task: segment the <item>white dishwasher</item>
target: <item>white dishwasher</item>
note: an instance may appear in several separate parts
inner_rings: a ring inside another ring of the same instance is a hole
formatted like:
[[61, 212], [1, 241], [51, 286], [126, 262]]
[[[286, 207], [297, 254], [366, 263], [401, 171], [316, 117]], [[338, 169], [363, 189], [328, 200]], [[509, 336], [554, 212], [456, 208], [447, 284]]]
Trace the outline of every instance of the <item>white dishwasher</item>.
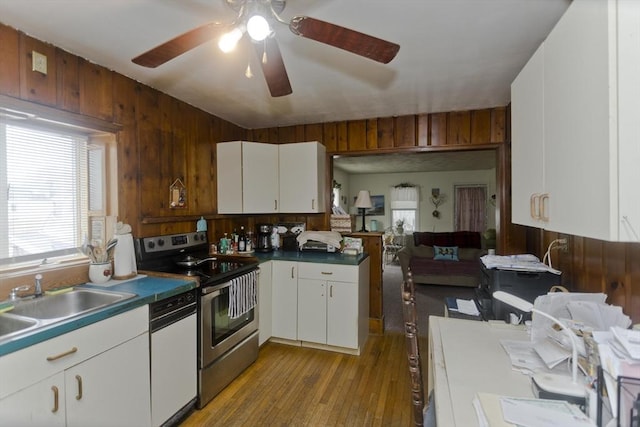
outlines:
[[151, 418], [153, 426], [168, 425], [175, 425], [188, 414], [195, 405], [197, 394], [197, 312], [196, 289], [149, 304], [150, 314], [151, 402]]

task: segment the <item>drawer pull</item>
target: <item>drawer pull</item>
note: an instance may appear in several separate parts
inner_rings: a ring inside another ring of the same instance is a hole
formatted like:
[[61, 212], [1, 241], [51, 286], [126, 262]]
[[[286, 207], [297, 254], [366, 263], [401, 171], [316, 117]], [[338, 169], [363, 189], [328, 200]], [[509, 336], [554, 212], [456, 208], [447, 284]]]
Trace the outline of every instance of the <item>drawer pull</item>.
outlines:
[[75, 377], [77, 381], [78, 390], [78, 394], [76, 396], [76, 400], [81, 400], [83, 395], [82, 379], [80, 375], [76, 375]]
[[77, 347], [74, 347], [69, 350], [65, 352], [58, 354], [59, 355], [49, 356], [46, 359], [46, 360], [51, 362], [72, 354], [77, 352], [78, 351]]
[[330, 291], [330, 295], [328, 295], [332, 298], [333, 296], [332, 294], [333, 286], [334, 285], [330, 285], [329, 289]]
[[332, 272], [321, 272], [322, 275], [331, 275], [334, 273]]
[[59, 391], [57, 387], [56, 386], [52, 386], [51, 389], [53, 392], [54, 403], [53, 407], [51, 411], [52, 413], [56, 413], [58, 411], [59, 407]]

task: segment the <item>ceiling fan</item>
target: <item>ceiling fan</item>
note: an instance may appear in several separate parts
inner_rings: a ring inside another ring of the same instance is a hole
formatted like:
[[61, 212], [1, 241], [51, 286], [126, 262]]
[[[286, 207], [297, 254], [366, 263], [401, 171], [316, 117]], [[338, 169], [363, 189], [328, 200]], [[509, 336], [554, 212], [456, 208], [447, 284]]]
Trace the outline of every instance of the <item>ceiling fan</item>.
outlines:
[[224, 51], [231, 48], [247, 33], [254, 45], [257, 53], [261, 58], [261, 65], [266, 82], [273, 98], [291, 94], [292, 90], [272, 24], [280, 23], [288, 26], [295, 35], [318, 41], [385, 64], [391, 61], [400, 49], [399, 45], [353, 30], [341, 26], [305, 16], [295, 16], [289, 22], [279, 16], [286, 6], [286, 0], [221, 0], [238, 13], [237, 17], [230, 25], [211, 22], [184, 33], [132, 59], [134, 63], [145, 67], [154, 68], [216, 37], [220, 37], [219, 47]]

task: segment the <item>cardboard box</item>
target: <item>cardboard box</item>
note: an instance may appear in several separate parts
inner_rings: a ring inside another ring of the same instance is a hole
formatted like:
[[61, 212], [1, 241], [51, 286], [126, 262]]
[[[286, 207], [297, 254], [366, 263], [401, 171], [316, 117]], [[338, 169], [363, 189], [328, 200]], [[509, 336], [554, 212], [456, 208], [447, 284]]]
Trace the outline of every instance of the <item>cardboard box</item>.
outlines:
[[355, 225], [355, 215], [337, 215], [331, 214], [330, 221], [331, 231], [345, 233], [350, 233], [354, 231]]

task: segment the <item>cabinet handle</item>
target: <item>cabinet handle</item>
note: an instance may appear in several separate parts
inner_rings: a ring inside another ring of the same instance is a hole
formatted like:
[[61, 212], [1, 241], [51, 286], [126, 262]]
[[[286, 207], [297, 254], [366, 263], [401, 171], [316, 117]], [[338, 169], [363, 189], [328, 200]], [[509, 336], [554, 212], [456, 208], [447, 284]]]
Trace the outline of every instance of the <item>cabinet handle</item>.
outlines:
[[540, 219], [543, 221], [548, 222], [549, 218], [547, 214], [547, 202], [549, 199], [549, 195], [550, 194], [546, 193], [540, 196]]
[[53, 407], [51, 411], [52, 413], [56, 413], [58, 411], [59, 407], [59, 391], [57, 387], [56, 386], [52, 386], [51, 389], [53, 392], [53, 396], [54, 402]]
[[332, 299], [333, 295], [332, 294], [333, 286], [334, 285], [330, 285], [329, 290], [330, 290], [329, 295]]
[[81, 377], [80, 375], [76, 375], [75, 377], [77, 381], [78, 390], [78, 394], [76, 396], [76, 400], [81, 400], [83, 396], [82, 378]]
[[51, 362], [72, 354], [78, 351], [77, 347], [72, 347], [71, 349], [65, 352], [58, 354], [59, 355], [49, 356], [46, 359], [46, 360]]
[[276, 211], [277, 213], [278, 209], [278, 201], [276, 200], [274, 200], [274, 211]]
[[293, 280], [294, 276], [294, 268], [296, 268], [292, 266], [291, 271], [291, 277]]
[[537, 220], [540, 219], [539, 213], [537, 208], [536, 207], [536, 200], [539, 200], [539, 194], [532, 194], [530, 197], [530, 215], [532, 218]]
[[315, 199], [312, 199], [312, 204], [311, 209], [314, 210], [315, 210]]
[[332, 272], [324, 272], [324, 271], [320, 273], [323, 275], [331, 275], [334, 273]]

